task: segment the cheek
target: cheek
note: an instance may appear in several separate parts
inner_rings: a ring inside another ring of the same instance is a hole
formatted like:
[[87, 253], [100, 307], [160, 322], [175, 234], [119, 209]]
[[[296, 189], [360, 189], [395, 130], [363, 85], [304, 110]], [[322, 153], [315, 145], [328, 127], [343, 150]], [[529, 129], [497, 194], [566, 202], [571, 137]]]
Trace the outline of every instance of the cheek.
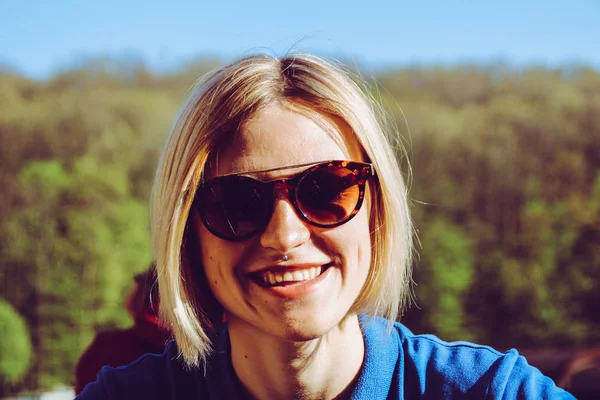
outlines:
[[218, 289], [219, 283], [223, 282], [225, 270], [230, 261], [228, 258], [232, 256], [232, 252], [223, 247], [220, 239], [214, 237], [210, 233], [206, 232], [206, 234], [200, 234], [201, 261], [210, 287], [213, 292]]
[[362, 214], [363, 215], [357, 215], [357, 225], [355, 228], [356, 243], [358, 251], [357, 258], [358, 256], [358, 266], [366, 275], [370, 269], [372, 244], [369, 222], [369, 216], [366, 208]]
[[220, 280], [222, 280], [221, 267], [220, 263], [224, 260], [218, 257], [216, 253], [209, 249], [215, 249], [211, 246], [202, 246], [201, 256], [204, 269], [207, 280], [212, 291], [214, 292], [218, 285]]
[[207, 284], [210, 292], [220, 311], [220, 315], [216, 313], [212, 316], [214, 321], [219, 321], [213, 318], [222, 318], [222, 312], [227, 309], [232, 299], [232, 295], [238, 291], [235, 289], [239, 287], [235, 278], [233, 265], [234, 261], [230, 259], [232, 252], [220, 246], [217, 241], [208, 239], [202, 242], [201, 251], [202, 263]]
[[246, 246], [241, 243], [231, 242], [225, 241], [216, 237], [206, 230], [205, 226], [200, 226], [198, 231], [201, 260], [210, 289], [216, 295], [224, 290], [225, 286], [229, 287], [236, 282], [236, 267], [244, 260], [246, 252]]
[[371, 238], [369, 226], [368, 212], [365, 207], [352, 220], [345, 224], [329, 231], [324, 232], [327, 242], [326, 244], [330, 251], [332, 250], [338, 254], [349, 269], [353, 269], [361, 271], [366, 276], [370, 266], [371, 260]]

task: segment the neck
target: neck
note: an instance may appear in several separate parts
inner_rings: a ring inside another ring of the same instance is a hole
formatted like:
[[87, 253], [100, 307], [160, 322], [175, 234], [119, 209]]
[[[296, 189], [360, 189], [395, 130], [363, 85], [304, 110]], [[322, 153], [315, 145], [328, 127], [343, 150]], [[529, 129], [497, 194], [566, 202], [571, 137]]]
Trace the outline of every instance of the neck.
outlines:
[[342, 399], [348, 397], [363, 362], [364, 352], [364, 343], [357, 316], [353, 314], [348, 316], [326, 334], [316, 339], [303, 342], [290, 342], [267, 334], [240, 321], [233, 320], [229, 322], [229, 329], [233, 367], [239, 379], [250, 397], [267, 400], [296, 398], [303, 399]]

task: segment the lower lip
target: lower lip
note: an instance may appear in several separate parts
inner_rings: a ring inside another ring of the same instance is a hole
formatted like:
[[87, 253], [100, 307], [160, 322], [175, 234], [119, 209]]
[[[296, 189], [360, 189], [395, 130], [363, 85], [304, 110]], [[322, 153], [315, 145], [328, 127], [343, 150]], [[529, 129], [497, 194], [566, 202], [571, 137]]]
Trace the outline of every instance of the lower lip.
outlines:
[[299, 283], [290, 285], [272, 286], [267, 285], [257, 282], [258, 285], [269, 293], [281, 298], [292, 299], [303, 297], [307, 296], [319, 290], [321, 286], [323, 286], [325, 280], [329, 274], [333, 266], [328, 266], [319, 276], [311, 280], [305, 281], [305, 283]]

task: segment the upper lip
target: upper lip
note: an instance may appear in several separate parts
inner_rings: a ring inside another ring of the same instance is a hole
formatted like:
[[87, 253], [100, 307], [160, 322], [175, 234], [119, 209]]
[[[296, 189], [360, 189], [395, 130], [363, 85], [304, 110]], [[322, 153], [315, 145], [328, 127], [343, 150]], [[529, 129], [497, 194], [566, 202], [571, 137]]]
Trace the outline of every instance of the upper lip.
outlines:
[[312, 263], [307, 263], [297, 264], [285, 263], [277, 264], [266, 266], [256, 270], [248, 272], [253, 275], [258, 274], [262, 274], [268, 271], [291, 271], [305, 269], [313, 267], [319, 267], [330, 264], [332, 262], [316, 262]]

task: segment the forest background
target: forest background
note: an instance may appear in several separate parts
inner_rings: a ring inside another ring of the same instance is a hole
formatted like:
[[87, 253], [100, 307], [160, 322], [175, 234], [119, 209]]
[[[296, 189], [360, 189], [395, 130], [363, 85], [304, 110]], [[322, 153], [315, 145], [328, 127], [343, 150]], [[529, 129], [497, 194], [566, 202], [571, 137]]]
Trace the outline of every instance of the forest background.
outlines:
[[[587, 67], [519, 68], [495, 64], [486, 66], [426, 67], [389, 70], [366, 78], [402, 134], [409, 154], [401, 163], [406, 172], [410, 160], [412, 209], [420, 240], [414, 273], [416, 301], [402, 319], [415, 332], [435, 333], [447, 340], [470, 340], [500, 348], [575, 347], [600, 344], [600, 78], [599, 71]], [[122, 303], [133, 282], [132, 277], [151, 263], [148, 202], [156, 161], [180, 104], [197, 78], [221, 62], [203, 58], [172, 74], [154, 74], [143, 64], [100, 58], [43, 80], [32, 80], [9, 70], [0, 71], [0, 356], [0, 396], [25, 390], [35, 391], [73, 383], [75, 362], [97, 331], [132, 325]]]

